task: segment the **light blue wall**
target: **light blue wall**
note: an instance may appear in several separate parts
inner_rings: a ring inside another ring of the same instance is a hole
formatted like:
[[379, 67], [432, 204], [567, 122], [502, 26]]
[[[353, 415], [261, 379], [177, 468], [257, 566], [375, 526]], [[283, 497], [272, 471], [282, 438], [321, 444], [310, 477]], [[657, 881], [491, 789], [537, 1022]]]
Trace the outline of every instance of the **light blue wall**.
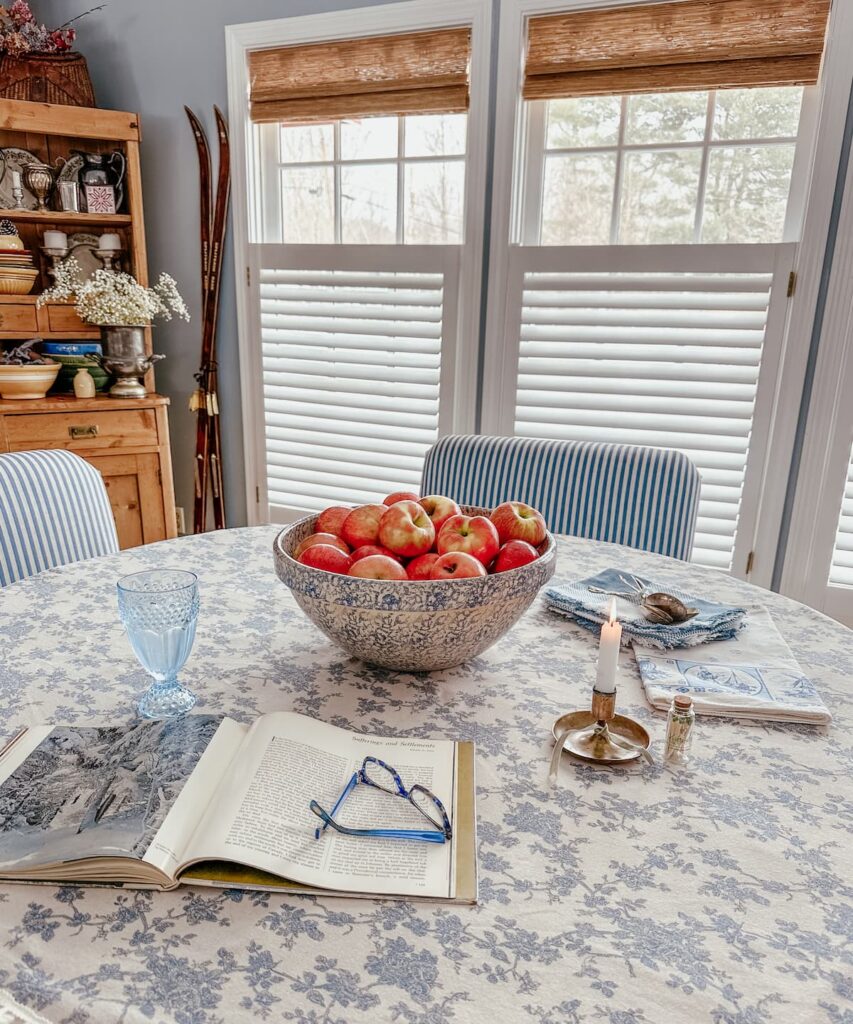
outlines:
[[[353, 7], [353, 0], [170, 0], [108, 0], [108, 7], [79, 22], [78, 47], [87, 58], [99, 106], [140, 112], [143, 135], [142, 165], [149, 266], [152, 278], [164, 269], [176, 278], [193, 314], [192, 322], [172, 321], [155, 328], [155, 349], [168, 357], [157, 367], [157, 388], [172, 400], [170, 418], [177, 502], [191, 515], [195, 422], [187, 407], [200, 352], [200, 293], [198, 239], [198, 172], [195, 146], [183, 108], [186, 103], [200, 116], [215, 146], [213, 103], [227, 113], [224, 25]], [[229, 525], [243, 525], [246, 519], [233, 260], [230, 239], [225, 256], [218, 350], [220, 365], [220, 400]], [[42, 0], [35, 6], [41, 21], [59, 24], [89, 5], [69, 0]], [[360, 7], [379, 0], [358, 0]]]

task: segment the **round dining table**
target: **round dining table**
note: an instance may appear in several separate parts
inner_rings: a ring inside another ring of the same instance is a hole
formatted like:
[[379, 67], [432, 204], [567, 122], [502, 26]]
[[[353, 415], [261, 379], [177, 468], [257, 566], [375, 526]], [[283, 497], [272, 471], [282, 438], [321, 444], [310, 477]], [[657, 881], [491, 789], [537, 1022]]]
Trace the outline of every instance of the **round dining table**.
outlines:
[[793, 601], [700, 566], [588, 540], [560, 538], [555, 581], [577, 579], [613, 565], [715, 600], [765, 606], [834, 716], [830, 727], [699, 717], [691, 761], [680, 768], [660, 762], [666, 718], [647, 705], [631, 651], [621, 654], [617, 710], [638, 720], [650, 731], [656, 762], [605, 768], [564, 757], [558, 786], [547, 783], [553, 722], [566, 711], [589, 707], [598, 640], [537, 601], [509, 633], [486, 653], [457, 668], [429, 674], [398, 673], [353, 660], [309, 623], [273, 570], [272, 547], [276, 526], [229, 530], [165, 542], [51, 570], [0, 590], [0, 733], [4, 739], [26, 724], [127, 723], [148, 680], [132, 653], [117, 615], [115, 583], [121, 575], [148, 567], [184, 568], [199, 574], [201, 609], [195, 646], [181, 677], [199, 696], [196, 710], [249, 722], [265, 711], [290, 710], [370, 733], [475, 740], [480, 901], [475, 905], [302, 896], [189, 887], [167, 892], [57, 885], [0, 884], [0, 1022], [230, 1024], [243, 1020], [316, 1024], [749, 1024], [849, 1024], [853, 1019], [853, 632]]

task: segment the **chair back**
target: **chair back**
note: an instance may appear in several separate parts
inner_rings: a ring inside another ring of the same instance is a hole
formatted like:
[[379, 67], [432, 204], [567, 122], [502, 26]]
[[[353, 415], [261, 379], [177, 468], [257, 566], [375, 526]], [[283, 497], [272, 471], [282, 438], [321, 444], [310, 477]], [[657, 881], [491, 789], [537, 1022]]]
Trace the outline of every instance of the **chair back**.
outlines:
[[493, 507], [506, 500], [520, 500], [539, 509], [553, 532], [621, 544], [683, 559], [689, 558], [692, 547], [701, 481], [695, 466], [683, 453], [666, 449], [598, 443], [480, 435], [453, 435], [442, 438], [426, 453], [421, 494], [445, 494], [460, 503]]
[[65, 450], [39, 450], [0, 455], [0, 587], [44, 570], [72, 562], [118, 551], [118, 538], [105, 486], [98, 471], [78, 456]]

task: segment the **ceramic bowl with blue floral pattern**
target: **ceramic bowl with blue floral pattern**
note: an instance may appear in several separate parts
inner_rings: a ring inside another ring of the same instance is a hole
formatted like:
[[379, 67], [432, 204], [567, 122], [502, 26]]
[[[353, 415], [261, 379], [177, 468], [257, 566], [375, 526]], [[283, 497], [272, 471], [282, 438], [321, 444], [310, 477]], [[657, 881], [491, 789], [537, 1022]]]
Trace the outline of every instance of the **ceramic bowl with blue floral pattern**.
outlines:
[[[530, 606], [541, 587], [552, 577], [556, 564], [556, 546], [549, 533], [544, 552], [536, 561], [515, 569], [483, 577], [430, 581], [392, 581], [365, 579], [326, 572], [297, 562], [291, 556], [297, 545], [314, 531], [315, 515], [310, 515], [283, 529], [273, 544], [276, 574], [289, 587], [301, 609], [320, 630], [350, 654], [369, 663], [400, 671], [430, 671], [454, 667], [483, 652], [502, 637]], [[488, 515], [490, 510], [463, 505], [464, 514]]]

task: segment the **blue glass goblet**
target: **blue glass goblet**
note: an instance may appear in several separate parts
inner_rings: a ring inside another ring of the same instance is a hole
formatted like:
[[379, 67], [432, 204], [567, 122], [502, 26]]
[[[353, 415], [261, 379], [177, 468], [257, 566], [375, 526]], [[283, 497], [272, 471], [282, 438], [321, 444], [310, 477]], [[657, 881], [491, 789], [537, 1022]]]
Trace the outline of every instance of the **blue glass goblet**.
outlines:
[[177, 681], [177, 674], [186, 662], [194, 642], [199, 606], [198, 581], [196, 575], [190, 571], [157, 569], [138, 572], [124, 577], [117, 583], [119, 612], [134, 653], [154, 681], [138, 703], [139, 714], [147, 718], [165, 718], [178, 716], [190, 710], [196, 702], [196, 695]]

